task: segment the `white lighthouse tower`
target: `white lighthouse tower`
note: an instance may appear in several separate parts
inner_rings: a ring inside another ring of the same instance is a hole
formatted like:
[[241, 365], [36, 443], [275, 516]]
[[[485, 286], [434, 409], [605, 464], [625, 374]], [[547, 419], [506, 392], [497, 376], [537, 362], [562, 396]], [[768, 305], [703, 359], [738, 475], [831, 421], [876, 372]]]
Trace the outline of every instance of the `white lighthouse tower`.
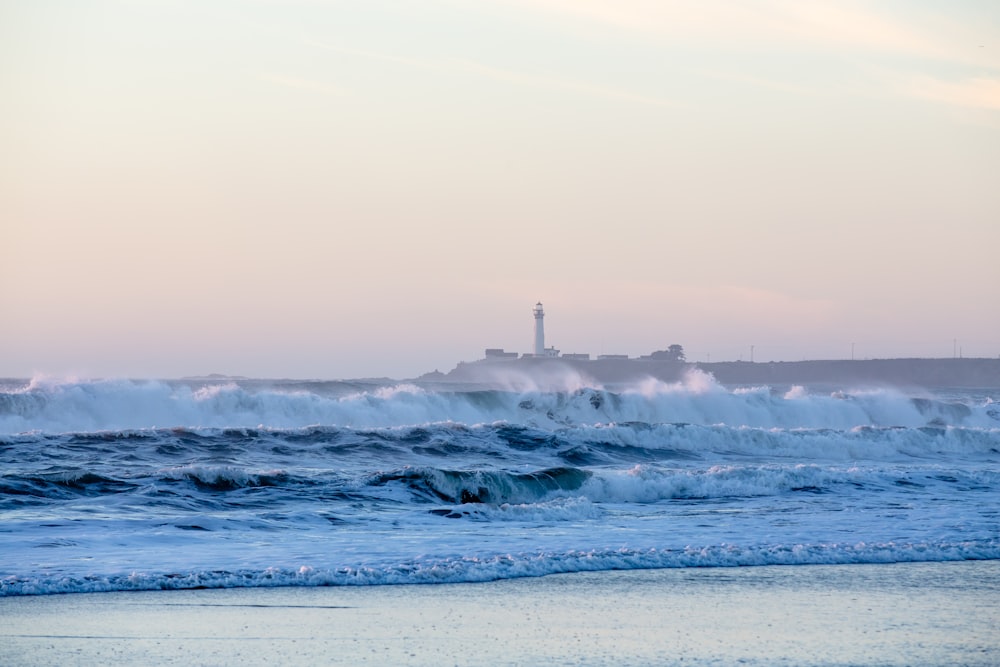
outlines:
[[533, 308], [534, 322], [535, 320], [534, 331], [534, 352], [535, 356], [540, 357], [545, 355], [544, 324], [544, 313], [542, 303], [538, 302]]

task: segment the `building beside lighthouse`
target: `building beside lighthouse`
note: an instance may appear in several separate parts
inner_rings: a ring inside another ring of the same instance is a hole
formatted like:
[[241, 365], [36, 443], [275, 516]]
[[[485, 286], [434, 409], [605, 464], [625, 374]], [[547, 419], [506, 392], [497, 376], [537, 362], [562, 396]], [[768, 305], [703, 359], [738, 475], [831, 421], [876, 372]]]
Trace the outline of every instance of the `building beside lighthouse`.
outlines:
[[[537, 302], [532, 309], [534, 321], [534, 331], [533, 352], [520, 355], [521, 358], [534, 359], [545, 358], [549, 359], [558, 358], [569, 361], [580, 362], [591, 360], [591, 355], [586, 353], [573, 353], [561, 354], [559, 349], [545, 346], [544, 316], [545, 315], [542, 302]], [[669, 349], [655, 352], [649, 355], [639, 356], [639, 360], [684, 362], [683, 348], [679, 345], [671, 345]], [[485, 354], [487, 360], [510, 359], [517, 359], [519, 354], [511, 352], [506, 352], [502, 349], [487, 349]], [[627, 361], [631, 358], [626, 354], [601, 354], [597, 356], [597, 361]]]
[[[507, 352], [501, 348], [486, 348], [485, 353], [486, 360], [507, 360], [520, 358], [560, 358], [560, 350], [553, 347], [546, 348], [545, 343], [544, 320], [544, 309], [542, 303], [538, 301], [532, 309], [534, 320], [534, 338], [532, 352], [520, 355], [515, 352]], [[566, 355], [574, 358], [581, 359], [585, 357], [589, 359], [589, 355]]]

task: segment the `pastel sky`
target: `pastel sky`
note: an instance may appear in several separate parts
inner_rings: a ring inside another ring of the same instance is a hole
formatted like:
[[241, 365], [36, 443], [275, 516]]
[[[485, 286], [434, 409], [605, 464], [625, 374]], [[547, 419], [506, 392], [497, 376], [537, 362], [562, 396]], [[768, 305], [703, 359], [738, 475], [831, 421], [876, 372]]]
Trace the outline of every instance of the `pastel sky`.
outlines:
[[162, 377], [217, 373], [270, 377], [407, 377], [480, 357], [485, 347], [531, 351], [533, 303], [545, 303], [547, 342], [565, 352], [641, 354], [681, 343], [693, 361], [757, 360], [907, 356], [1000, 356], [1000, 4], [994, 0], [689, 0], [0, 0], [0, 376], [52, 375]]

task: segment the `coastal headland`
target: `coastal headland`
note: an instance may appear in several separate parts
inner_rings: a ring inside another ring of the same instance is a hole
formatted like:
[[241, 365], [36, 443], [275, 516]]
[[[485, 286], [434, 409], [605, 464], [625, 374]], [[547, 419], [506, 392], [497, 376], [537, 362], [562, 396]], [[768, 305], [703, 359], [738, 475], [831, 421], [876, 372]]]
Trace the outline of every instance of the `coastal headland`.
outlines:
[[643, 359], [601, 359], [585, 360], [561, 358], [519, 358], [462, 362], [449, 372], [423, 378], [446, 382], [476, 382], [487, 383], [501, 381], [507, 376], [554, 377], [568, 372], [577, 374], [583, 379], [605, 384], [635, 383], [652, 378], [664, 382], [680, 382], [691, 371], [696, 369], [711, 375], [722, 385], [825, 385], [890, 386], [936, 388], [1000, 388], [1000, 359], [984, 358], [949, 358], [941, 359], [911, 358], [856, 360], [820, 360], [773, 362], [755, 362], [737, 361], [708, 363]]

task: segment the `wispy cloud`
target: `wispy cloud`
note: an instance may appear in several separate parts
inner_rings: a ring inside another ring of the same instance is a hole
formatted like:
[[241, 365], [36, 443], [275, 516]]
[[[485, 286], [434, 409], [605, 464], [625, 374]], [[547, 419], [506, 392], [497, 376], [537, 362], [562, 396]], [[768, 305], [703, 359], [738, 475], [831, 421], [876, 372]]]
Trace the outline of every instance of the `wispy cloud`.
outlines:
[[[526, 12], [557, 17], [563, 25], [574, 25], [572, 21], [669, 39], [669, 43], [686, 43], [702, 49], [766, 50], [798, 54], [811, 51], [826, 51], [853, 61], [865, 60], [872, 55], [888, 56], [874, 77], [860, 77], [851, 88], [822, 86], [809, 81], [781, 81], [741, 69], [704, 71], [703, 75], [790, 93], [813, 96], [848, 93], [868, 95], [889, 91], [896, 95], [976, 109], [997, 110], [1000, 75], [1000, 44], [996, 43], [995, 23], [975, 20], [944, 8], [907, 6], [891, 11], [886, 4], [870, 0], [811, 1], [807, 0], [701, 0], [694, 2], [683, 0], [495, 0]], [[943, 79], [944, 71], [952, 71], [954, 79]], [[866, 66], [865, 71], [872, 72], [876, 66]]]
[[700, 70], [699, 74], [710, 78], [764, 88], [780, 92], [813, 97], [830, 97], [840, 94], [840, 89], [836, 90], [826, 87], [804, 85], [738, 73], [710, 70]]
[[515, 85], [554, 90], [562, 90], [575, 93], [658, 107], [680, 107], [682, 104], [669, 99], [645, 95], [622, 89], [583, 82], [550, 75], [527, 72], [489, 65], [470, 59], [436, 59], [416, 58], [366, 50], [337, 46], [309, 39], [307, 44], [326, 50], [409, 67], [437, 71], [471, 75], [501, 81]]
[[660, 107], [679, 107], [683, 104], [666, 99], [638, 94], [630, 91], [548, 76], [533, 74], [489, 66], [469, 60], [455, 60], [454, 67], [458, 70], [520, 85], [554, 89], [560, 89], [590, 95]]
[[887, 12], [884, 4], [867, 0], [841, 0], [826, 2], [802, 0], [700, 0], [694, 3], [687, 0], [497, 0], [529, 11], [549, 13], [636, 31], [711, 44], [761, 44], [778, 48], [789, 44], [808, 45], [814, 48], [852, 48], [979, 66], [998, 66], [996, 59], [979, 47], [989, 31], [977, 26], [960, 23], [943, 14], [910, 8], [904, 16]]
[[903, 92], [915, 97], [959, 107], [1000, 111], [1000, 78], [974, 78], [958, 81], [947, 81], [925, 77], [917, 77], [903, 88]]
[[328, 83], [301, 78], [270, 73], [261, 73], [259, 78], [270, 83], [286, 87], [307, 91], [324, 95], [341, 96], [345, 96], [353, 94], [348, 90]]

